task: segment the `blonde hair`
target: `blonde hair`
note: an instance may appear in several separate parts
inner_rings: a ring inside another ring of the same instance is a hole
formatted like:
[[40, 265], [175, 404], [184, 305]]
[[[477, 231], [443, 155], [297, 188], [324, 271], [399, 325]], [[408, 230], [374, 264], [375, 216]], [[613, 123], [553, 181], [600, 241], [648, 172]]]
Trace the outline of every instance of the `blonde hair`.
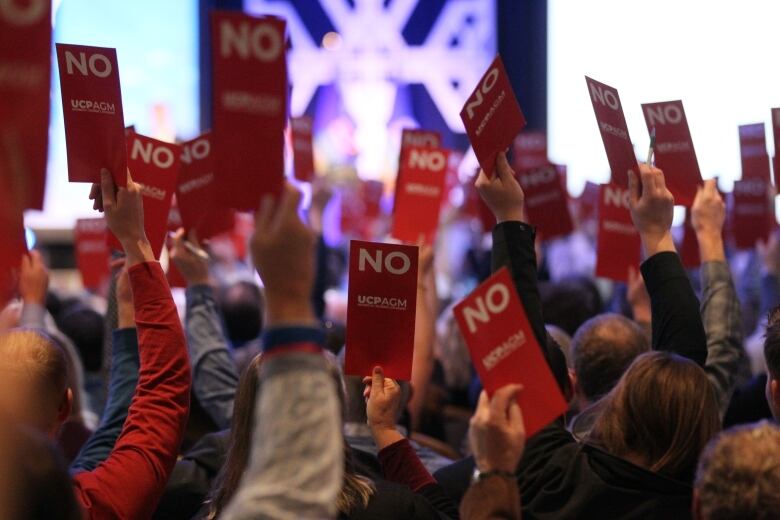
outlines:
[[695, 487], [698, 491], [702, 517], [710, 519], [740, 519], [745, 518], [766, 519], [775, 518], [780, 510], [780, 428], [765, 421], [758, 423], [734, 428], [723, 432], [709, 443], [702, 455], [696, 476]]
[[35, 408], [40, 414], [41, 426], [48, 427], [54, 419], [68, 388], [69, 380], [68, 360], [61, 347], [44, 332], [30, 329], [13, 329], [0, 336], [0, 359], [2, 359], [2, 371], [21, 378], [34, 389], [34, 395], [25, 395], [21, 398], [36, 401]]

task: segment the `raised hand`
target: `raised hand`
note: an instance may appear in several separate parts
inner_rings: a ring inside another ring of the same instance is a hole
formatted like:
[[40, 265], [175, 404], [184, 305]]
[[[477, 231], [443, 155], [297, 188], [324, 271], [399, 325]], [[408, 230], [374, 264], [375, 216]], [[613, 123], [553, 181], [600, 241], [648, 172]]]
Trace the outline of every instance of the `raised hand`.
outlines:
[[640, 169], [641, 183], [634, 172], [629, 171], [629, 187], [631, 215], [635, 226], [639, 232], [645, 252], [647, 258], [659, 252], [668, 251], [676, 251], [671, 233], [674, 205], [674, 198], [666, 186], [663, 172], [659, 169], [641, 164]]
[[401, 393], [399, 384], [392, 379], [384, 377], [383, 369], [377, 365], [374, 369], [372, 376], [363, 378], [363, 382], [366, 386], [364, 393], [366, 399], [367, 421], [379, 450], [403, 438], [396, 428], [395, 422], [401, 405]]
[[22, 257], [21, 266], [19, 276], [19, 293], [24, 303], [33, 303], [43, 306], [45, 305], [49, 284], [49, 273], [46, 266], [43, 261], [40, 252], [33, 250]]
[[308, 213], [309, 224], [311, 228], [315, 233], [322, 234], [323, 230], [323, 217], [325, 210], [333, 195], [333, 192], [325, 179], [319, 179], [312, 184], [312, 195], [311, 202]]
[[514, 473], [524, 450], [526, 434], [521, 410], [517, 402], [516, 396], [522, 389], [522, 385], [508, 385], [498, 389], [490, 400], [485, 391], [481, 393], [476, 411], [470, 420], [469, 441], [477, 468], [482, 472], [500, 471], [510, 473]]
[[316, 321], [311, 304], [311, 295], [314, 278], [315, 260], [315, 235], [302, 221], [298, 213], [298, 208], [301, 198], [301, 193], [287, 182], [278, 202], [271, 196], [264, 197], [256, 216], [255, 230], [250, 243], [255, 266], [264, 284], [267, 301], [267, 322], [269, 327], [285, 323], [312, 323]]
[[641, 274], [634, 266], [629, 267], [627, 289], [627, 300], [631, 307], [634, 320], [639, 323], [651, 323], [651, 305], [650, 298], [645, 285], [644, 280]]
[[144, 262], [155, 260], [151, 247], [145, 233], [144, 224], [143, 203], [140, 184], [134, 182], [131, 177], [130, 171], [127, 172], [127, 184], [125, 188], [117, 188], [108, 170], [102, 169], [101, 174], [100, 194], [95, 194], [95, 189], [89, 196], [95, 200], [94, 208], [105, 213], [107, 225], [122, 245], [126, 255], [128, 267]]
[[194, 232], [191, 232], [189, 238], [183, 228], [179, 228], [176, 233], [172, 236], [172, 248], [170, 252], [171, 259], [187, 282], [188, 286], [201, 285], [209, 284], [209, 270], [208, 261], [194, 253], [187, 247], [185, 243], [188, 239], [197, 248], [201, 247]]
[[702, 262], [711, 261], [725, 261], [725, 250], [723, 242], [722, 233], [726, 217], [726, 206], [717, 188], [716, 179], [704, 181], [704, 185], [699, 187], [691, 209], [691, 223], [697, 237]]
[[499, 153], [497, 157], [495, 173], [492, 179], [488, 178], [484, 171], [480, 170], [475, 185], [482, 199], [491, 210], [498, 223], [506, 221], [523, 221], [524, 193], [507, 161], [505, 153]]
[[120, 258], [111, 263], [112, 269], [119, 269], [117, 274], [116, 291], [118, 326], [119, 329], [130, 328], [135, 328], [135, 313], [133, 295], [126, 263], [124, 258]]

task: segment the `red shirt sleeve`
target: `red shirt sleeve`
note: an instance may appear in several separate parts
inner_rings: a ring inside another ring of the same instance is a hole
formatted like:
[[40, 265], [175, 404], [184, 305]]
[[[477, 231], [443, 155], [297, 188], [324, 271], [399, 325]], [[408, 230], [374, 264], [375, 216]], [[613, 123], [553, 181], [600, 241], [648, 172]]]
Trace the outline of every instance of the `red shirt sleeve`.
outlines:
[[435, 484], [436, 480], [430, 474], [422, 463], [408, 440], [404, 438], [382, 449], [378, 454], [378, 458], [381, 465], [383, 476], [390, 481], [405, 485], [415, 492], [430, 484]]
[[140, 366], [138, 384], [122, 431], [109, 457], [93, 471], [80, 473], [74, 477], [74, 490], [88, 518], [150, 518], [154, 512], [177, 458], [188, 416], [191, 376], [183, 330], [165, 276], [158, 262], [149, 262], [132, 266], [128, 271], [133, 292], [139, 348]]

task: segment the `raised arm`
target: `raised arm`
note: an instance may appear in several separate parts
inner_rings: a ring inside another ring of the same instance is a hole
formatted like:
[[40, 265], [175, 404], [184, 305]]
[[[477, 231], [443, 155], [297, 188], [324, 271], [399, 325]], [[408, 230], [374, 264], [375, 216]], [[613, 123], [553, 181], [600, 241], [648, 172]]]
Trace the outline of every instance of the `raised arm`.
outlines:
[[521, 519], [520, 495], [514, 471], [523, 453], [525, 445], [525, 429], [520, 408], [515, 397], [522, 389], [520, 385], [508, 385], [496, 391], [492, 399], [488, 398], [485, 390], [481, 393], [477, 409], [470, 422], [469, 441], [478, 472], [462, 501], [460, 507], [461, 517], [465, 519], [484, 520], [517, 520]]
[[688, 358], [703, 366], [707, 358], [706, 339], [699, 311], [699, 303], [676, 251], [671, 233], [674, 202], [672, 194], [666, 187], [663, 172], [656, 168], [640, 165], [640, 180], [633, 172], [629, 172], [629, 184], [631, 216], [640, 236], [646, 260], [642, 264], [641, 269], [651, 301], [653, 349], [671, 351]]
[[497, 159], [494, 177], [490, 180], [482, 170], [476, 182], [477, 190], [496, 218], [497, 223], [493, 230], [492, 268], [494, 272], [504, 266], [508, 267], [529, 321], [539, 344], [544, 347], [547, 345], [547, 335], [544, 325], [541, 300], [538, 288], [535, 246], [535, 229], [524, 222], [523, 214], [524, 202], [524, 194], [511, 169], [504, 153], [499, 153]]
[[109, 384], [107, 401], [98, 427], [82, 448], [71, 466], [71, 472], [92, 471], [109, 456], [122, 430], [137, 386], [139, 369], [138, 339], [135, 323], [135, 311], [127, 268], [122, 268], [117, 277], [116, 291], [118, 327], [112, 334], [112, 349]]
[[264, 518], [333, 518], [336, 513], [336, 499], [342, 485], [344, 463], [339, 400], [336, 391], [336, 384], [321, 353], [323, 336], [312, 308], [311, 295], [314, 273], [314, 235], [300, 220], [297, 213], [301, 193], [287, 183], [280, 201], [276, 203], [269, 197], [264, 198], [258, 211], [252, 243], [253, 260], [266, 288], [267, 329], [263, 341], [264, 357], [259, 376], [251, 457], [240, 486], [223, 515], [227, 520]]
[[419, 258], [417, 300], [415, 321], [414, 345], [411, 383], [413, 391], [408, 406], [411, 418], [412, 430], [417, 430], [425, 401], [428, 386], [434, 367], [434, 353], [436, 309], [438, 301], [436, 291], [434, 265], [434, 254], [432, 246], [421, 244]]
[[401, 402], [400, 387], [393, 379], [385, 378], [381, 367], [375, 367], [372, 376], [364, 378], [363, 382], [366, 386], [365, 394], [367, 398], [366, 410], [368, 422], [372, 435], [379, 450], [378, 456], [383, 476], [386, 480], [406, 486], [417, 495], [413, 506], [416, 512], [415, 516], [426, 517], [435, 516], [437, 512], [449, 518], [458, 518], [457, 507], [425, 467], [410, 443], [396, 428], [395, 421]]
[[707, 359], [704, 367], [716, 394], [721, 412], [721, 416], [725, 415], [737, 378], [740, 365], [745, 359], [743, 340], [741, 310], [736, 291], [726, 259], [722, 231], [725, 220], [725, 205], [717, 189], [715, 180], [707, 180], [698, 191], [692, 207], [692, 223], [698, 240], [701, 262], [702, 303], [701, 314], [707, 340]]
[[133, 295], [139, 346], [140, 364], [139, 382], [122, 431], [109, 457], [93, 471], [80, 473], [74, 477], [74, 490], [91, 518], [150, 518], [175, 463], [189, 412], [190, 372], [183, 332], [162, 268], [155, 260], [144, 231], [141, 186], [132, 181], [128, 171], [127, 188], [116, 188], [109, 173], [104, 170], [101, 174], [101, 189], [94, 206], [105, 210], [108, 226], [124, 248]]
[[[208, 263], [190, 251], [185, 245], [185, 230], [180, 228], [174, 236], [171, 258], [187, 282], [186, 297], [186, 321], [185, 325], [187, 341], [193, 373], [193, 391], [199, 403], [221, 430], [230, 427], [236, 390], [238, 385], [238, 375], [235, 363], [230, 353], [226, 336], [221, 323], [220, 313], [209, 280]], [[188, 238], [199, 247], [197, 240], [193, 237]]]

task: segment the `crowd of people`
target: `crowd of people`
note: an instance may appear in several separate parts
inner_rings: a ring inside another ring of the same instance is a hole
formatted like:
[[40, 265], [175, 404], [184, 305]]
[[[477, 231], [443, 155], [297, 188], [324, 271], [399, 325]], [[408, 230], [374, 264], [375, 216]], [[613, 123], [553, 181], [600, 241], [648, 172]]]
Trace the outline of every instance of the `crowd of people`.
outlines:
[[343, 253], [323, 243], [323, 212], [328, 204], [327, 187], [317, 186], [309, 208], [301, 208], [302, 192], [289, 182], [281, 195], [261, 200], [248, 249], [263, 287], [223, 275], [226, 269], [195, 254], [202, 245], [182, 228], [171, 238], [170, 260], [187, 281], [183, 321], [144, 231], [142, 194], [130, 171], [126, 188], [117, 187], [106, 170], [90, 196], [125, 251], [112, 262], [113, 276], [106, 312], [98, 312], [89, 297], [66, 298], [51, 290], [43, 254], [33, 249], [18, 268], [18, 301], [7, 302], [0, 317], [0, 518], [197, 518], [502, 519], [537, 518], [777, 518], [780, 514], [780, 432], [773, 418], [780, 417], [780, 245], [777, 236], [749, 253], [727, 252], [723, 236], [727, 208], [713, 180], [701, 185], [690, 212], [702, 263], [697, 273], [683, 268], [672, 234], [674, 201], [661, 170], [644, 164], [629, 175], [631, 217], [642, 241], [643, 261], [626, 286], [606, 286], [582, 275], [551, 276], [551, 265], [573, 241], [541, 244], [524, 210], [524, 194], [504, 154], [499, 154], [494, 177], [479, 173], [475, 188], [496, 219], [487, 256], [477, 247], [462, 258], [476, 280], [503, 267], [508, 268], [532, 330], [570, 410], [528, 439], [518, 398], [524, 385], [507, 385], [490, 396], [482, 389], [462, 339], [453, 324], [451, 304], [437, 294], [435, 247], [420, 247], [413, 374], [410, 381], [394, 381], [378, 366], [363, 378], [343, 375], [344, 314], [324, 294], [344, 281]]

